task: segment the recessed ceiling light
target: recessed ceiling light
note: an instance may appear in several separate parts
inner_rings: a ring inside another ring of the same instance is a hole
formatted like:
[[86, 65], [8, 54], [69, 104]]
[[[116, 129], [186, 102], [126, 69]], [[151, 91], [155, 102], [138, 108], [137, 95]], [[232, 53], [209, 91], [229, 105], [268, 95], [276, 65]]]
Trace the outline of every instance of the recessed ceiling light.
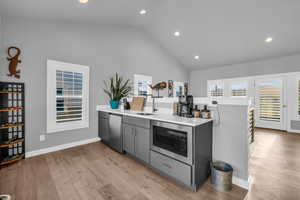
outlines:
[[88, 3], [89, 0], [77, 0], [80, 2], [78, 3], [84, 4]]
[[198, 60], [200, 58], [197, 54], [195, 57], [194, 55], [194, 59]]
[[178, 37], [182, 34], [178, 31], [175, 31], [174, 34], [174, 36]]
[[264, 40], [266, 41], [264, 42], [269, 43], [273, 41], [273, 38], [271, 37], [269, 37]]
[[139, 15], [144, 15], [148, 12], [144, 9], [143, 9], [142, 10], [141, 9], [139, 13], [141, 14]]

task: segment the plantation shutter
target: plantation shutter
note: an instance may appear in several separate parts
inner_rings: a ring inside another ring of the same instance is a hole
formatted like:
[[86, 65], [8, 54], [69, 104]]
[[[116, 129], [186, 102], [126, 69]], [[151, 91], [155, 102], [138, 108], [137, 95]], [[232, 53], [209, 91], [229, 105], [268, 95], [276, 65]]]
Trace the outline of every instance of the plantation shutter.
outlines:
[[67, 71], [56, 70], [56, 122], [61, 123], [73, 121], [78, 121], [82, 120], [82, 95], [83, 77], [83, 73]]
[[220, 82], [216, 82], [214, 83], [209, 83], [208, 91], [208, 95], [214, 97], [219, 97], [224, 96], [224, 85]]
[[259, 88], [259, 93], [260, 93], [259, 97], [260, 105], [259, 103], [260, 111], [260, 120], [281, 122], [280, 121], [281, 117], [281, 87], [280, 82], [276, 81], [272, 81], [268, 82], [264, 82], [260, 83]]
[[247, 96], [247, 82], [234, 82], [232, 83], [231, 84], [231, 96], [239, 97], [243, 97]]

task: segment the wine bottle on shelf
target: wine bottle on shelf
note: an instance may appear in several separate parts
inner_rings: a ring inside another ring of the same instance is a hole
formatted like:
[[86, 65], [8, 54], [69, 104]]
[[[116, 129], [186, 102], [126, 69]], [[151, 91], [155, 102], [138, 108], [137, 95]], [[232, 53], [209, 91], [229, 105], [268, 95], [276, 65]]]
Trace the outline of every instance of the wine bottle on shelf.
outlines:
[[13, 107], [17, 107], [18, 105], [17, 96], [16, 92], [15, 94], [12, 95], [14, 95], [13, 100]]
[[19, 93], [18, 96], [19, 106], [22, 106], [22, 93]]
[[10, 127], [8, 130], [8, 139], [7, 137], [8, 141], [11, 141], [13, 139], [13, 135], [12, 130]]
[[18, 137], [20, 140], [23, 136], [22, 131], [18, 130]]
[[7, 107], [9, 108], [12, 107], [12, 94], [9, 94], [8, 97]]
[[17, 86], [18, 85], [13, 85], [13, 91], [16, 92], [18, 91]]
[[18, 122], [21, 123], [22, 123], [22, 116], [18, 116]]
[[11, 92], [12, 90], [12, 85], [10, 84], [8, 84], [8, 91]]
[[23, 146], [21, 141], [18, 145], [18, 153], [21, 154], [22, 154], [23, 150]]
[[8, 155], [9, 157], [13, 156], [13, 147], [10, 145], [8, 149]]
[[10, 124], [14, 121], [13, 120], [12, 116], [9, 116], [8, 119], [8, 124]]
[[17, 127], [12, 128], [14, 129], [14, 140], [18, 138], [18, 136]]
[[14, 146], [14, 150], [13, 154], [16, 155], [18, 155], [18, 144], [17, 143], [12, 146]]

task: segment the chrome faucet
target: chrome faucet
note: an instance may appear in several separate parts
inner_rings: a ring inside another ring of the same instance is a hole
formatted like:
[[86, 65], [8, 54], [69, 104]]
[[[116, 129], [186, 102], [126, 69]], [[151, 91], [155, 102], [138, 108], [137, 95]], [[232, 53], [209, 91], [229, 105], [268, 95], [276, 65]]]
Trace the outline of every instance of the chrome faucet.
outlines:
[[157, 111], [159, 110], [155, 107], [155, 98], [159, 98], [160, 97], [156, 97], [151, 94], [150, 95], [146, 95], [152, 98], [152, 111], [153, 113]]
[[152, 99], [152, 111], [153, 113], [157, 111], [159, 110], [156, 108], [155, 107], [155, 97], [154, 99], [153, 95], [151, 95]]
[[[152, 111], [153, 113], [159, 110], [156, 108], [155, 107], [155, 99], [158, 98], [163, 98], [163, 96], [160, 96], [159, 93], [160, 89], [156, 89], [157, 93], [157, 96], [155, 96], [152, 94], [151, 94], [147, 96], [151, 96], [152, 100]], [[153, 87], [151, 87], [153, 93], [154, 90]]]

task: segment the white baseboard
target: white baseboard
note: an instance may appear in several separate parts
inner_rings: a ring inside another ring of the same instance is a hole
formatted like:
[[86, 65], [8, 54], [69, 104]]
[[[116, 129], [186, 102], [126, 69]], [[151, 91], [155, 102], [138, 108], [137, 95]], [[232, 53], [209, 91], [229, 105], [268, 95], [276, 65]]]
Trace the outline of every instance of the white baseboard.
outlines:
[[252, 179], [251, 175], [250, 177], [249, 175], [248, 181], [246, 181], [242, 179], [238, 178], [234, 176], [233, 176], [232, 180], [233, 184], [234, 184], [247, 190], [249, 190], [251, 185]]
[[61, 150], [69, 148], [78, 146], [95, 142], [100, 141], [100, 138], [98, 137], [94, 138], [93, 138], [85, 140], [78, 141], [70, 143], [60, 145], [52, 147], [41, 149], [33, 151], [27, 152], [25, 153], [25, 157], [27, 158], [44, 154]]

